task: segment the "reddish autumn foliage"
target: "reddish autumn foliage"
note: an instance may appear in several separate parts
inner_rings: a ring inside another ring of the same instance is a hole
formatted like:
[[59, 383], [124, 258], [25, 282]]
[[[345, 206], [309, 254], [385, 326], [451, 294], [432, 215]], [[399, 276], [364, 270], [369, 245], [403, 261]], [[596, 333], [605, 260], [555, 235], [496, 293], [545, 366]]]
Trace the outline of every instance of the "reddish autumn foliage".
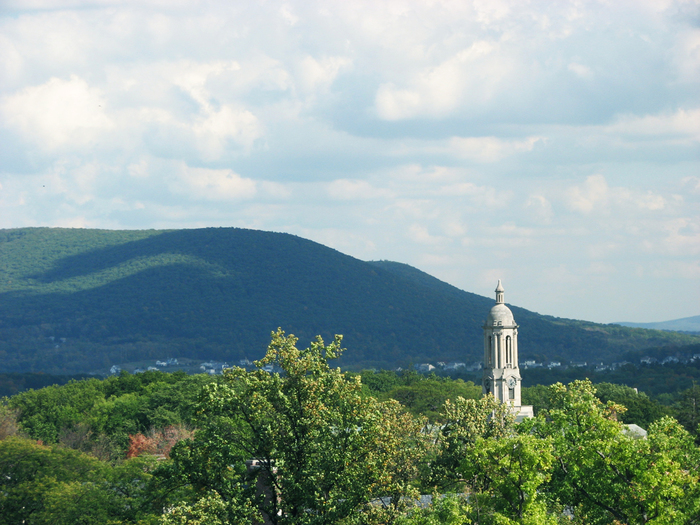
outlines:
[[129, 435], [130, 444], [127, 453], [127, 458], [131, 458], [136, 457], [144, 453], [154, 453], [154, 440], [145, 436], [145, 435], [140, 433], [135, 435]]
[[140, 433], [135, 435], [129, 435], [130, 445], [127, 454], [127, 458], [137, 457], [142, 454], [150, 454], [164, 457], [168, 457], [171, 449], [179, 440], [190, 438], [194, 432], [183, 426], [170, 426], [159, 430], [152, 430], [146, 435]]

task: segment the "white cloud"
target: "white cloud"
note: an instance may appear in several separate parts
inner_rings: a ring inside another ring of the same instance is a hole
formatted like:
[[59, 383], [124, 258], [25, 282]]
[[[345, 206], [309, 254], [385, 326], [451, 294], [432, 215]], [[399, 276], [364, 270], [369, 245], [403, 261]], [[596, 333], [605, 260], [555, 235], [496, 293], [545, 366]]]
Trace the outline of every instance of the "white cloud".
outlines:
[[567, 191], [568, 204], [572, 210], [584, 213], [589, 213], [598, 207], [604, 206], [608, 200], [608, 186], [605, 178], [601, 175], [590, 175], [582, 186], [574, 186]]
[[649, 191], [645, 194], [640, 195], [635, 199], [637, 204], [641, 208], [653, 211], [658, 210], [663, 210], [666, 206], [666, 199], [662, 196], [654, 193]]
[[478, 281], [481, 289], [488, 289], [493, 287], [494, 292], [499, 278], [503, 281], [506, 287], [508, 284], [508, 277], [509, 271], [504, 268], [490, 268], [481, 272], [480, 273]]
[[215, 201], [243, 200], [252, 198], [257, 194], [256, 181], [242, 177], [231, 170], [221, 169], [193, 168], [182, 164], [175, 178], [169, 184], [172, 191], [179, 194], [188, 196], [198, 199], [203, 199]]
[[661, 248], [667, 253], [695, 255], [700, 254], [700, 217], [681, 217], [666, 221], [663, 225], [666, 235], [662, 242]]
[[187, 93], [198, 105], [190, 113], [179, 116], [173, 111], [158, 109], [142, 109], [138, 112], [144, 123], [153, 122], [193, 135], [195, 146], [204, 161], [219, 160], [234, 144], [246, 151], [250, 150], [256, 140], [263, 136], [264, 130], [260, 121], [252, 112], [239, 104], [229, 103], [220, 103], [209, 87], [209, 83], [226, 74], [237, 74], [242, 68], [237, 61], [214, 61], [200, 64], [189, 61], [161, 64], [155, 71], [156, 93], [165, 98], [167, 89], [171, 86], [177, 86]]
[[68, 81], [54, 77], [44, 84], [25, 88], [13, 94], [4, 96], [0, 104], [0, 110], [5, 125], [19, 132], [27, 139], [36, 143], [41, 147], [51, 150], [61, 148], [78, 149], [93, 145], [100, 139], [100, 134], [114, 127], [114, 123], [105, 112], [106, 103], [100, 90], [89, 86], [87, 82], [75, 75], [71, 75]]
[[443, 117], [466, 102], [473, 105], [491, 98], [496, 94], [499, 84], [512, 71], [507, 59], [497, 54], [498, 45], [482, 39], [474, 43], [468, 48], [459, 51], [453, 56], [436, 66], [432, 65], [416, 73], [406, 87], [397, 87], [392, 81], [379, 86], [376, 96], [376, 107], [379, 117], [386, 120], [399, 120], [422, 116], [432, 118]]
[[446, 235], [450, 237], [462, 237], [467, 234], [468, 226], [456, 219], [448, 219], [443, 225], [443, 230]]
[[550, 224], [553, 216], [553, 209], [550, 201], [543, 195], [534, 194], [529, 196], [525, 204], [525, 209], [529, 216], [541, 224]]
[[700, 107], [691, 109], [679, 109], [674, 112], [640, 116], [634, 115], [626, 115], [618, 118], [616, 122], [606, 127], [605, 132], [612, 134], [620, 134], [636, 136], [668, 136], [688, 139], [695, 142], [700, 142]]
[[586, 270], [586, 273], [590, 275], [611, 275], [616, 274], [617, 270], [614, 265], [608, 263], [604, 263], [599, 261], [595, 261], [590, 264]]
[[267, 197], [274, 200], [286, 200], [291, 198], [293, 194], [292, 188], [288, 185], [270, 181], [261, 181], [256, 183], [259, 190], [259, 195]]
[[621, 186], [610, 187], [603, 175], [597, 174], [587, 177], [583, 185], [576, 185], [569, 188], [565, 193], [565, 199], [570, 209], [577, 212], [588, 214], [594, 211], [603, 211], [610, 213], [614, 205], [617, 216], [626, 213], [632, 213], [629, 209], [636, 209], [653, 212], [657, 212], [667, 209], [670, 200], [659, 193], [650, 190], [642, 191]]
[[408, 235], [411, 240], [419, 244], [427, 244], [429, 245], [441, 243], [445, 241], [443, 237], [431, 235], [428, 230], [428, 228], [423, 225], [417, 224], [412, 224], [408, 229]]
[[205, 115], [198, 118], [192, 126], [192, 130], [196, 137], [198, 148], [204, 160], [215, 160], [221, 158], [225, 152], [230, 142], [236, 143], [248, 150], [252, 147], [254, 142], [263, 135], [262, 127], [256, 117], [250, 111], [226, 105], [217, 111], [210, 111]]
[[127, 173], [133, 177], [142, 178], [149, 176], [149, 166], [148, 162], [146, 158], [142, 158], [138, 160], [140, 161], [127, 165]]
[[292, 7], [288, 4], [283, 4], [279, 11], [284, 20], [291, 26], [296, 25], [300, 19], [293, 12]]
[[673, 56], [678, 72], [680, 79], [685, 82], [694, 83], [700, 81], [700, 28], [694, 27], [681, 32], [677, 40], [675, 52]]
[[685, 186], [689, 187], [689, 191], [693, 194], [700, 195], [700, 176], [690, 176], [682, 179], [681, 183]]
[[16, 46], [8, 36], [0, 34], [0, 86], [9, 86], [18, 78], [22, 70], [23, 60], [21, 55]]
[[507, 205], [512, 199], [512, 193], [507, 190], [499, 190], [493, 187], [487, 186], [481, 186], [471, 182], [460, 182], [452, 184], [442, 185], [428, 192], [429, 194], [444, 198], [446, 197], [457, 198], [466, 197], [478, 208], [501, 208]]
[[593, 74], [590, 68], [587, 66], [573, 62], [568, 65], [568, 69], [574, 73], [579, 77], [584, 78], [590, 78]]
[[206, 85], [208, 80], [212, 77], [218, 76], [226, 72], [238, 71], [242, 68], [237, 61], [216, 61], [204, 63], [198, 63], [190, 61], [180, 61], [176, 63], [164, 64], [163, 72], [166, 76], [166, 80], [170, 80], [175, 85], [180, 87], [187, 92], [205, 109], [210, 109], [210, 95]]
[[532, 136], [520, 141], [516, 140], [505, 140], [494, 137], [453, 137], [449, 142], [449, 148], [455, 156], [476, 161], [485, 163], [496, 162], [516, 153], [532, 151], [535, 146], [538, 142], [544, 142], [545, 138], [537, 136]]
[[356, 180], [340, 179], [334, 181], [327, 185], [327, 193], [331, 198], [341, 200], [353, 200], [374, 199], [391, 197], [392, 193], [388, 189], [378, 188], [366, 181], [362, 180]]
[[327, 90], [339, 74], [340, 70], [350, 64], [351, 60], [345, 57], [328, 57], [318, 60], [310, 56], [306, 56], [301, 62], [299, 68], [299, 84], [302, 91], [307, 93], [322, 90]]

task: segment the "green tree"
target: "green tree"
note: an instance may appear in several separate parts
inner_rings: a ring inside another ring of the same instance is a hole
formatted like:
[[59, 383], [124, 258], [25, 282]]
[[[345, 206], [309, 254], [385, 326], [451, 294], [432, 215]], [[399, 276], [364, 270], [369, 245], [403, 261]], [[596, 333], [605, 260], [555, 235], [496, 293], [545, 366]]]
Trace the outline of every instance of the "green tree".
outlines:
[[550, 386], [550, 408], [540, 413], [535, 419], [523, 423], [520, 430], [552, 441], [554, 447], [555, 467], [546, 491], [551, 499], [575, 509], [577, 518], [591, 524], [625, 523], [664, 524], [695, 523], [698, 492], [698, 452], [689, 435], [675, 420], [664, 418], [650, 425], [648, 439], [639, 439], [627, 433], [617, 417], [624, 412], [624, 407], [609, 402], [604, 406], [596, 396], [594, 386], [588, 381], [575, 381], [567, 387], [559, 384]]
[[542, 484], [549, 480], [553, 461], [552, 446], [551, 440], [537, 438], [527, 434], [502, 437], [497, 439], [478, 437], [473, 446], [468, 448], [459, 469], [471, 488], [479, 523], [513, 523], [539, 525], [556, 522], [552, 517], [548, 517], [546, 503], [538, 492]]
[[411, 508], [405, 515], [400, 517], [396, 522], [397, 525], [469, 525], [473, 523], [472, 516], [473, 508], [463, 496], [452, 495], [442, 496], [434, 495], [430, 505], [426, 508]]
[[535, 385], [522, 388], [522, 404], [533, 406], [533, 410], [536, 416], [541, 410], [549, 408], [549, 388], [544, 385]]
[[482, 395], [482, 389], [470, 381], [441, 379], [434, 376], [426, 378], [409, 385], [396, 386], [385, 395], [400, 402], [408, 411], [417, 416], [422, 415], [427, 417], [432, 421], [441, 421], [441, 409], [446, 400], [461, 397], [467, 399], [479, 399]]
[[[417, 458], [423, 457], [423, 439], [419, 431], [423, 424], [407, 416], [395, 402], [381, 403], [374, 398], [361, 395], [362, 386], [359, 376], [350, 379], [338, 369], [331, 369], [327, 362], [341, 355], [341, 336], [326, 346], [319, 337], [305, 350], [296, 349], [296, 337], [274, 332], [265, 358], [256, 363], [257, 370], [250, 372], [237, 368], [226, 371], [221, 382], [205, 387], [200, 406], [199, 424], [201, 428], [193, 439], [176, 446], [172, 453], [173, 466], [161, 476], [175, 482], [180, 490], [189, 491], [192, 503], [215, 492], [228, 505], [238, 509], [247, 508], [252, 501], [261, 508], [265, 517], [273, 523], [334, 523], [363, 515], [370, 500], [388, 495], [398, 504], [404, 494], [415, 494], [413, 477], [418, 473]], [[269, 373], [262, 369], [269, 364], [282, 373]], [[255, 460], [256, 464], [246, 472], [244, 460]]]
[[645, 393], [639, 393], [633, 388], [623, 385], [608, 383], [599, 383], [595, 385], [596, 391], [596, 395], [604, 404], [610, 401], [624, 406], [626, 410], [621, 416], [622, 423], [634, 423], [646, 429], [653, 422], [667, 414], [668, 410], [659, 403], [651, 399]]
[[29, 390], [9, 399], [9, 407], [18, 411], [21, 428], [30, 436], [48, 443], [56, 443], [61, 430], [74, 426], [81, 422], [89, 411], [99, 402], [104, 399], [101, 382], [95, 378], [90, 380], [74, 381], [62, 386], [55, 385], [37, 390]]
[[30, 523], [38, 525], [64, 525], [133, 522], [154, 516], [146, 508], [146, 487], [150, 478], [151, 462], [147, 459], [130, 460], [114, 467], [89, 455], [57, 445], [40, 445], [33, 441], [13, 437], [0, 442], [0, 524], [14, 525], [22, 523]]
[[453, 490], [462, 491], [472, 480], [465, 478], [464, 473], [459, 468], [468, 452], [474, 448], [480, 439], [495, 439], [504, 438], [512, 433], [514, 418], [508, 406], [495, 400], [490, 394], [479, 399], [466, 399], [459, 397], [453, 401], [449, 400], [445, 401], [441, 416], [444, 423], [438, 427], [434, 427], [437, 445], [436, 457], [432, 463], [431, 484], [441, 490]]
[[699, 434], [698, 430], [700, 423], [700, 385], [694, 384], [692, 387], [681, 392], [680, 400], [674, 405], [673, 410], [674, 414], [680, 423], [690, 432], [695, 435], [697, 440]]
[[261, 520], [259, 512], [248, 501], [241, 507], [234, 510], [230, 502], [225, 501], [217, 492], [211, 492], [202, 496], [193, 503], [182, 502], [168, 509], [161, 517], [159, 523], [163, 525], [226, 525], [232, 523], [255, 523]]
[[8, 437], [17, 435], [19, 431], [18, 414], [18, 410], [10, 408], [8, 405], [8, 398], [2, 397], [0, 400], [0, 440], [6, 439]]
[[376, 371], [368, 370], [364, 370], [360, 372], [362, 384], [370, 393], [375, 394], [387, 392], [396, 387], [401, 385], [401, 379], [396, 372], [384, 370]]

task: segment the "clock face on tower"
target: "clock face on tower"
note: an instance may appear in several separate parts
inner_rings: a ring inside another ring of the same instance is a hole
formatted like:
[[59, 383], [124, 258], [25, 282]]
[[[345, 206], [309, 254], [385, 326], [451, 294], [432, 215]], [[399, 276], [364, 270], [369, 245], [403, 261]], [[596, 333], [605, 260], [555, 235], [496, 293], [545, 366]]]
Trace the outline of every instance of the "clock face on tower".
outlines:
[[507, 380], [507, 384], [509, 388], [515, 388], [516, 384], [516, 379], [513, 377], [511, 377]]

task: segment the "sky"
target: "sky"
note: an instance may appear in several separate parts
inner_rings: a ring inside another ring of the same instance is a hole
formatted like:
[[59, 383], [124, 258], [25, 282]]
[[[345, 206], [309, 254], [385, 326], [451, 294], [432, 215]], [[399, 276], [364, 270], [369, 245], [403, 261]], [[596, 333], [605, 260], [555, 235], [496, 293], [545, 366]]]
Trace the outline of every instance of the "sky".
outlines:
[[39, 226], [118, 229], [159, 229], [231, 226], [297, 234], [363, 260], [392, 260], [409, 264], [464, 290], [491, 297], [500, 277], [508, 302], [547, 315], [601, 322], [653, 322], [700, 315], [700, 0], [558, 0], [361, 1], [1, 0], [0, 5], [0, 228]]

